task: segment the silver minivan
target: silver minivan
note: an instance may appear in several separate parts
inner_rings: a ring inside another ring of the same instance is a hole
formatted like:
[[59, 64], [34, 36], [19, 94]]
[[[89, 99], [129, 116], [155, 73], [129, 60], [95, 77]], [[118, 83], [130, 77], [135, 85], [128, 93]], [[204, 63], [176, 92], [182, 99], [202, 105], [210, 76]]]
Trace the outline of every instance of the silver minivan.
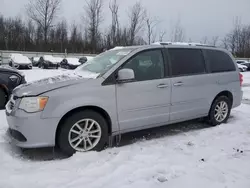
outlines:
[[85, 64], [80, 66], [71, 74], [66, 74], [24, 84], [16, 88], [6, 106], [6, 114], [9, 127], [8, 131], [13, 143], [22, 148], [33, 148], [57, 146], [66, 154], [71, 155], [77, 151], [103, 150], [113, 138], [119, 138], [121, 134], [133, 131], [156, 127], [203, 117], [213, 126], [227, 122], [231, 109], [240, 105], [242, 98], [242, 77], [231, 54], [226, 50], [198, 44], [191, 44], [158, 43], [144, 46], [134, 46], [112, 49], [98, 55]]

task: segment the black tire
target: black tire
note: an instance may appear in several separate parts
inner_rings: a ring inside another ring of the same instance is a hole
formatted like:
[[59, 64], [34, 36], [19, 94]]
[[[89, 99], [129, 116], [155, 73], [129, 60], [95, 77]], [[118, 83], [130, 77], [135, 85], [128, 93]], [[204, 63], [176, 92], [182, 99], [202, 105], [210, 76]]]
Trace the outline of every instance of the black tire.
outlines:
[[92, 119], [94, 120], [100, 125], [101, 129], [101, 137], [99, 141], [95, 147], [90, 150], [99, 151], [103, 150], [107, 144], [108, 140], [108, 125], [106, 121], [103, 116], [96, 112], [91, 110], [85, 110], [76, 113], [66, 119], [60, 126], [57, 136], [57, 144], [59, 148], [62, 152], [68, 156], [72, 156], [76, 151], [70, 144], [68, 138], [69, 133], [71, 128], [72, 128], [75, 123], [83, 119]]
[[0, 88], [0, 109], [4, 109], [7, 102], [7, 98], [6, 94], [4, 90]]
[[[230, 115], [232, 106], [232, 101], [226, 96], [220, 96], [216, 98], [213, 103], [210, 109], [208, 117], [208, 122], [211, 126], [215, 126], [223, 123], [226, 123]], [[228, 110], [227, 114], [224, 120], [219, 122], [220, 121], [216, 120], [215, 115], [215, 109], [217, 105], [221, 102], [224, 102], [222, 101], [226, 102], [228, 109]]]

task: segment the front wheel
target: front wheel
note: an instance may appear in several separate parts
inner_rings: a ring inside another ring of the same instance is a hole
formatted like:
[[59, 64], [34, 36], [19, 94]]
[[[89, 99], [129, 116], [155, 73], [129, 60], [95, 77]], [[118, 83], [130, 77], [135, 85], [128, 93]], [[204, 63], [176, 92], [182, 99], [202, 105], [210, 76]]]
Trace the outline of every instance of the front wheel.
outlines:
[[214, 126], [218, 125], [222, 123], [226, 123], [230, 115], [232, 104], [228, 97], [224, 96], [218, 96], [220, 97], [216, 98], [211, 107], [208, 118], [209, 119], [209, 123], [213, 126]]
[[85, 152], [93, 150], [98, 151], [102, 150], [106, 146], [108, 139], [108, 126], [106, 121], [103, 116], [96, 112], [91, 110], [87, 110], [79, 112], [74, 114], [65, 120], [60, 127], [58, 134], [57, 141], [58, 145], [62, 152], [70, 156], [77, 152]]

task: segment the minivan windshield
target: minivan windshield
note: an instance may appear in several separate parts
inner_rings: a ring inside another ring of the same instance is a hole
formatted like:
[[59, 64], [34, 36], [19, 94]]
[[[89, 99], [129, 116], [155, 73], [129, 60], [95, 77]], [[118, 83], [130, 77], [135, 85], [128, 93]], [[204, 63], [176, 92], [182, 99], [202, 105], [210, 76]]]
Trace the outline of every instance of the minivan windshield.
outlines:
[[130, 53], [131, 53], [132, 49], [133, 48], [123, 48], [125, 49], [109, 50], [100, 54], [89, 60], [84, 64], [80, 66], [75, 70], [76, 72], [84, 77], [85, 73], [92, 73], [96, 77], [100, 76], [104, 74], [114, 66], [117, 62]]

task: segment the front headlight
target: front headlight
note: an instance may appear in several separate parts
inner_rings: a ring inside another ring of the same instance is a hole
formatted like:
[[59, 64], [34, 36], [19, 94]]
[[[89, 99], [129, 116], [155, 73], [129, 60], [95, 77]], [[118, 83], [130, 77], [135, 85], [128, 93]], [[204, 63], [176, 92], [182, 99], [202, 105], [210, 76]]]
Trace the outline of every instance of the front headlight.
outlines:
[[48, 97], [26, 97], [22, 98], [22, 99], [20, 103], [19, 108], [20, 109], [21, 109], [29, 113], [40, 112], [38, 111], [43, 111], [48, 101]]

